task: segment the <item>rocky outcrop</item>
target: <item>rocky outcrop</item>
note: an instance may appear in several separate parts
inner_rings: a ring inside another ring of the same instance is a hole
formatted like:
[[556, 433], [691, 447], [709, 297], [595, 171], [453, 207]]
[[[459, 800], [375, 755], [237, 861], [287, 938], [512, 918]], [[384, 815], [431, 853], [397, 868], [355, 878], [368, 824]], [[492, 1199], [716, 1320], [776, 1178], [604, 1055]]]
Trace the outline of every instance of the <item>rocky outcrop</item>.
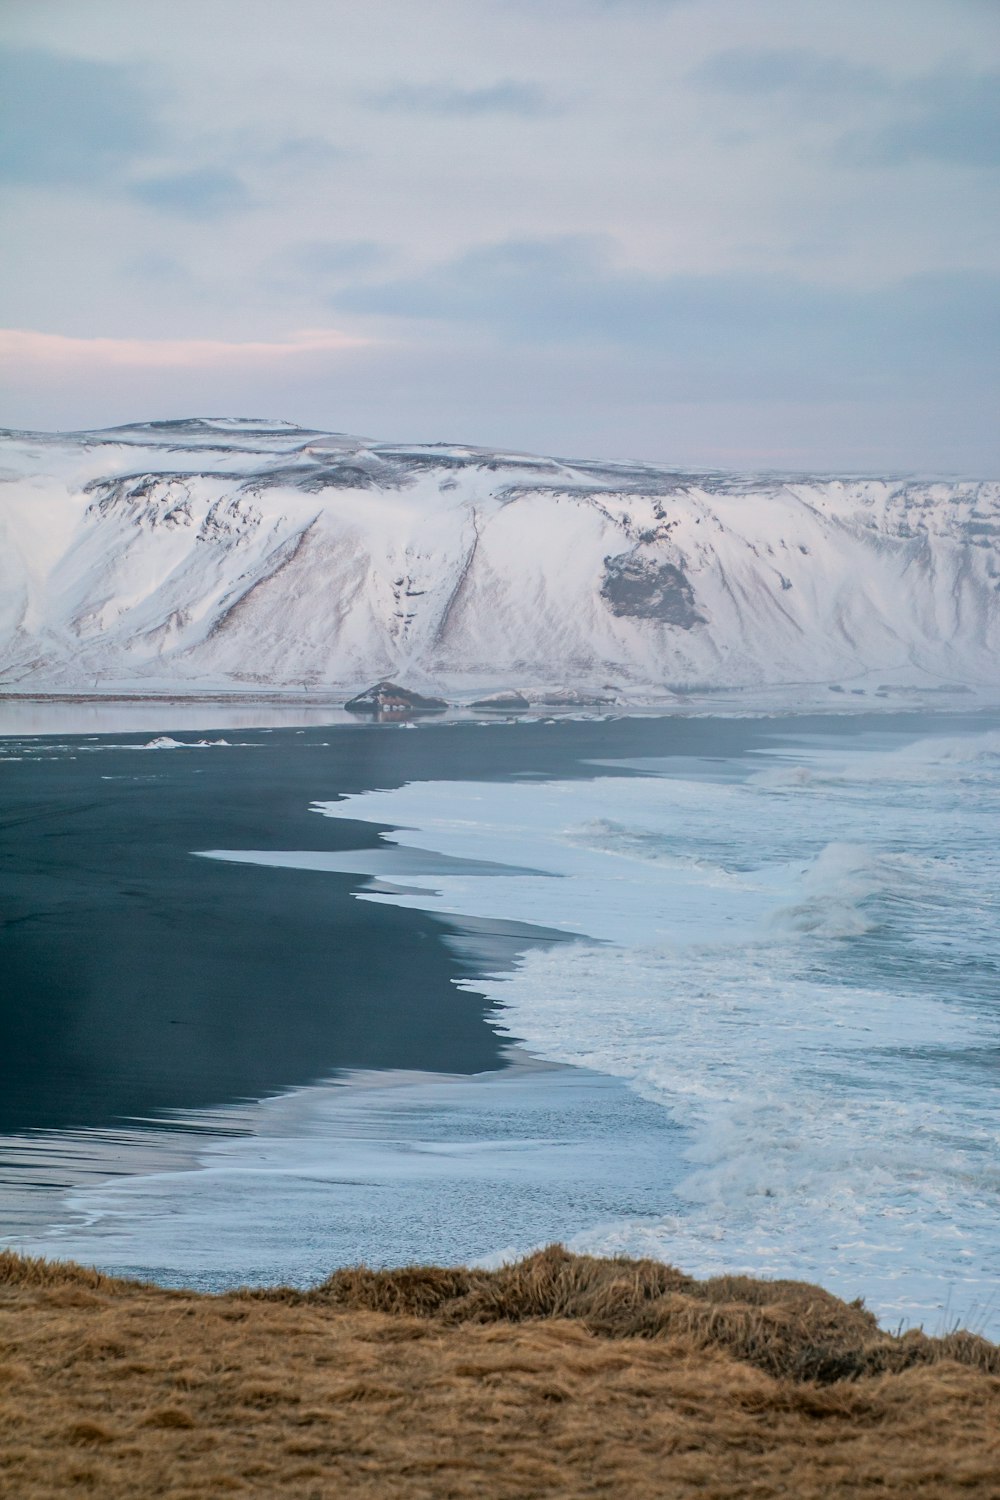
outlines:
[[560, 688], [548, 691], [538, 696], [535, 701], [542, 705], [552, 707], [575, 707], [608, 705], [616, 701], [611, 697], [588, 693], [572, 688]]
[[601, 594], [615, 615], [657, 621], [687, 629], [706, 622], [705, 616], [695, 607], [694, 591], [684, 572], [674, 564], [651, 557], [647, 558], [632, 553], [606, 559]]
[[412, 690], [384, 679], [346, 702], [344, 706], [347, 711], [357, 714], [390, 715], [434, 714], [447, 710], [448, 704], [444, 699], [424, 696]]
[[531, 705], [530, 700], [517, 690], [501, 691], [476, 700], [469, 706], [475, 709], [483, 709], [497, 711], [514, 712], [528, 710]]

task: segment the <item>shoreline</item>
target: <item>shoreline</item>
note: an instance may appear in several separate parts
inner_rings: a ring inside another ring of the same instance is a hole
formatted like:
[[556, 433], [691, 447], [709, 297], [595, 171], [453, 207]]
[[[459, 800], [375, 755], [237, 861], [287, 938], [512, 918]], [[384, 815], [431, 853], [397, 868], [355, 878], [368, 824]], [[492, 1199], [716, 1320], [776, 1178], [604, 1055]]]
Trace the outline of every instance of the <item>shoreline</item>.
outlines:
[[[135, 862], [111, 869], [109, 891], [118, 892], [124, 882], [147, 881], [143, 908], [168, 889], [191, 919], [179, 925], [187, 946], [206, 919], [211, 925], [211, 953], [217, 944], [219, 918], [238, 923], [226, 959], [236, 959], [256, 938], [262, 909], [285, 945], [272, 978], [288, 983], [287, 966], [302, 963], [305, 945], [341, 921], [352, 922], [367, 907], [358, 953], [373, 954], [373, 944], [394, 949], [404, 931], [410, 932], [408, 955], [435, 955], [422, 981], [408, 959], [384, 970], [382, 999], [357, 1006], [358, 1029], [351, 1039], [340, 1025], [302, 1040], [286, 1010], [254, 982], [232, 985], [226, 1009], [217, 1012], [224, 1027], [236, 1024], [239, 1045], [249, 1033], [252, 1052], [272, 1066], [277, 1046], [295, 1038], [307, 1076], [235, 1093], [276, 1101], [290, 1090], [315, 1087], [317, 1053], [331, 1041], [367, 1049], [362, 1061], [349, 1060], [348, 1067], [442, 1073], [442, 1053], [455, 1049], [457, 1026], [465, 1026], [464, 1087], [474, 1088], [491, 1063], [475, 1064], [475, 1056], [489, 1055], [503, 1077], [507, 1037], [490, 1016], [491, 1003], [484, 999], [484, 980], [502, 966], [504, 944], [509, 957], [553, 936], [521, 923], [505, 934], [494, 921], [458, 919], [454, 911], [432, 914], [378, 901], [357, 901], [357, 896], [406, 887], [408, 871], [445, 880], [461, 873], [460, 866], [420, 849], [406, 850], [405, 827], [420, 818], [382, 819], [405, 834], [402, 844], [385, 845], [383, 823], [357, 822], [351, 814], [321, 819], [308, 810], [324, 798], [449, 778], [474, 786], [485, 779], [515, 783], [522, 777], [599, 783], [603, 776], [642, 776], [655, 759], [681, 767], [693, 757], [726, 755], [759, 766], [758, 752], [783, 744], [848, 744], [862, 728], [873, 746], [884, 742], [887, 727], [911, 735], [952, 731], [956, 718], [939, 713], [899, 715], [890, 726], [883, 715], [835, 720], [817, 715], [745, 720], [653, 717], [552, 719], [550, 727], [512, 724], [489, 736], [472, 723], [426, 724], [422, 736], [395, 735], [382, 725], [353, 725], [349, 736], [325, 729], [253, 735], [221, 748], [188, 744], [172, 755], [136, 755], [143, 746], [110, 740], [47, 746], [36, 763], [14, 768], [11, 784], [41, 789], [75, 788], [74, 796], [93, 796], [104, 782], [111, 801], [96, 803], [93, 826], [102, 842], [109, 832], [108, 809], [124, 811], [115, 845]], [[186, 1067], [193, 1056], [212, 1064], [212, 1057], [191, 1049], [204, 1036], [210, 1043], [217, 995], [209, 985], [191, 1010], [170, 1065]], [[315, 951], [325, 987], [333, 976], [347, 976], [346, 998], [372, 1000], [370, 992], [358, 993], [358, 977], [338, 940]], [[564, 1226], [551, 1220], [510, 1248], [520, 1250], [565, 1232]], [[80, 847], [88, 911], [94, 900], [93, 849], [86, 843]], [[163, 1125], [162, 1110], [174, 1108], [174, 1100], [142, 1112], [147, 1143]], [[118, 1207], [110, 1211], [115, 1223], [126, 1224], [130, 1175], [116, 1186]], [[156, 886], [149, 886], [146, 827], [157, 827]], [[163, 1270], [168, 1256], [128, 1261], [120, 1255], [105, 1264]], [[310, 1176], [286, 1156], [279, 1170], [300, 1183]], [[198, 858], [207, 847], [238, 854], [232, 862]], [[177, 1013], [150, 1008], [151, 1023], [175, 1025]], [[177, 847], [168, 855], [163, 830], [172, 831], [180, 809]], [[402, 1245], [390, 1253], [395, 1264], [412, 1259], [416, 1250]], [[216, 1085], [205, 1083], [209, 1097], [187, 1103], [196, 1112], [217, 1096]], [[609, 1220], [642, 1219], [620, 1202]], [[229, 823], [228, 833], [217, 840], [210, 830], [221, 816]], [[486, 1248], [492, 1253], [510, 1242], [491, 1232]], [[177, 883], [162, 885], [162, 870], [173, 870], [175, 857]], [[435, 1255], [454, 1254], [454, 1239], [442, 1241]], [[320, 1014], [330, 998], [328, 988], [315, 992]], [[154, 1190], [142, 1213], [160, 1211]], [[345, 1241], [342, 1264], [358, 1253]], [[602, 1075], [619, 1095], [626, 1085]], [[384, 1237], [372, 1231], [367, 1244], [379, 1246]], [[400, 1141], [413, 1139], [411, 1125], [399, 1132]], [[176, 1005], [172, 988], [164, 993], [163, 1004]], [[123, 1011], [126, 1027], [136, 1025], [133, 1013]], [[978, 725], [979, 714], [966, 714], [966, 725]], [[269, 1252], [271, 1276], [280, 1258]], [[225, 964], [215, 974], [231, 983]], [[231, 1046], [217, 1054], [229, 1065]], [[380, 1156], [383, 1189], [389, 1182]], [[45, 855], [52, 848], [41, 828]], [[247, 1011], [248, 996], [261, 1015]], [[639, 1232], [630, 1246], [645, 1243]], [[727, 1257], [708, 1262], [721, 1268]]]
[[[133, 1277], [171, 1287], [218, 1293], [243, 1285], [312, 1284], [334, 1265], [400, 1266], [420, 1259], [457, 1258], [470, 1265], [495, 1265], [557, 1238], [571, 1240], [603, 1222], [653, 1222], [681, 1173], [681, 1135], [664, 1110], [635, 1094], [621, 1078], [543, 1060], [511, 1047], [504, 1068], [468, 1077], [400, 1071], [359, 1072], [234, 1109], [221, 1109], [131, 1132], [81, 1142], [92, 1151], [76, 1184], [25, 1200], [20, 1229], [0, 1237], [0, 1249], [84, 1262], [110, 1275]], [[48, 1150], [66, 1152], [80, 1139], [72, 1134], [45, 1142]]]
[[429, 727], [462, 723], [488, 725], [615, 720], [625, 718], [681, 720], [692, 719], [742, 720], [815, 718], [830, 722], [909, 715], [957, 716], [995, 713], [1000, 707], [1000, 695], [963, 686], [897, 687], [888, 692], [819, 683], [782, 685], [766, 689], [738, 686], [659, 697], [646, 694], [593, 703], [547, 703], [539, 699], [523, 709], [475, 708], [471, 702], [453, 701], [443, 710], [425, 714], [369, 715], [346, 710], [351, 687], [298, 693], [282, 688], [249, 692], [220, 689], [129, 691], [0, 691], [0, 740], [85, 734], [299, 727]]

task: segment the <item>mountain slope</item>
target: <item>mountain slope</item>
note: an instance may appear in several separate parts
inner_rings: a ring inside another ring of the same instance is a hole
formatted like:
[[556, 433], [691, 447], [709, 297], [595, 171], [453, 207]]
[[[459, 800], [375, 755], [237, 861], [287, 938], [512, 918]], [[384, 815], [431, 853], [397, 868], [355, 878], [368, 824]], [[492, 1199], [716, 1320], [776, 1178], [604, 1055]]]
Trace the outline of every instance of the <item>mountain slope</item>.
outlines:
[[381, 676], [473, 696], [490, 688], [566, 684], [639, 696], [699, 685], [765, 688], [783, 684], [946, 682], [991, 691], [1000, 685], [1000, 483], [758, 476], [674, 472], [649, 465], [559, 461], [450, 445], [398, 446], [305, 430], [290, 424], [222, 419], [153, 423], [72, 435], [6, 433], [0, 439], [0, 671], [7, 690], [286, 686], [353, 689]]

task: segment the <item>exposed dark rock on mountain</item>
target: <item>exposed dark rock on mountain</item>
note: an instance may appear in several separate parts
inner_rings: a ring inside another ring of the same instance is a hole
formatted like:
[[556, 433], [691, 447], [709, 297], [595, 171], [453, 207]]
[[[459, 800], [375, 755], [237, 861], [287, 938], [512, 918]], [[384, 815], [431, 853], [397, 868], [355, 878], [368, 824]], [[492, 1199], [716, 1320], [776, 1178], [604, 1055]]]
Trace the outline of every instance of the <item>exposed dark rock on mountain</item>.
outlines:
[[605, 576], [600, 593], [617, 616], [657, 620], [687, 629], [706, 623], [706, 618], [695, 606], [694, 592], [685, 574], [675, 564], [632, 553], [607, 559]]
[[549, 691], [540, 695], [535, 701], [545, 706], [560, 707], [595, 706], [610, 704], [615, 700], [611, 697], [598, 694], [593, 694], [570, 688], [562, 688]]

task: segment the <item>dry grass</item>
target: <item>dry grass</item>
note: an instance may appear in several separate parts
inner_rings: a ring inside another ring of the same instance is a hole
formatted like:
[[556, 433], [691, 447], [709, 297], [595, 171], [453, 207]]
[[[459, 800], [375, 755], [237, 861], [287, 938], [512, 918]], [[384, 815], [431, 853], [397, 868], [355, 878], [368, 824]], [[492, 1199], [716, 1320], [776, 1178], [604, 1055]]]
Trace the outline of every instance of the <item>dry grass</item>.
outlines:
[[733, 1500], [737, 1497], [1000, 1497], [1000, 1348], [970, 1335], [888, 1337], [865, 1310], [806, 1284], [725, 1277], [701, 1283], [658, 1263], [596, 1260], [552, 1249], [497, 1272], [419, 1268], [394, 1272], [342, 1271], [308, 1294], [282, 1290], [207, 1297], [119, 1281], [76, 1267], [0, 1255], [0, 1493], [18, 1500], [79, 1494], [133, 1500], [227, 1495], [504, 1499], [522, 1497]]

